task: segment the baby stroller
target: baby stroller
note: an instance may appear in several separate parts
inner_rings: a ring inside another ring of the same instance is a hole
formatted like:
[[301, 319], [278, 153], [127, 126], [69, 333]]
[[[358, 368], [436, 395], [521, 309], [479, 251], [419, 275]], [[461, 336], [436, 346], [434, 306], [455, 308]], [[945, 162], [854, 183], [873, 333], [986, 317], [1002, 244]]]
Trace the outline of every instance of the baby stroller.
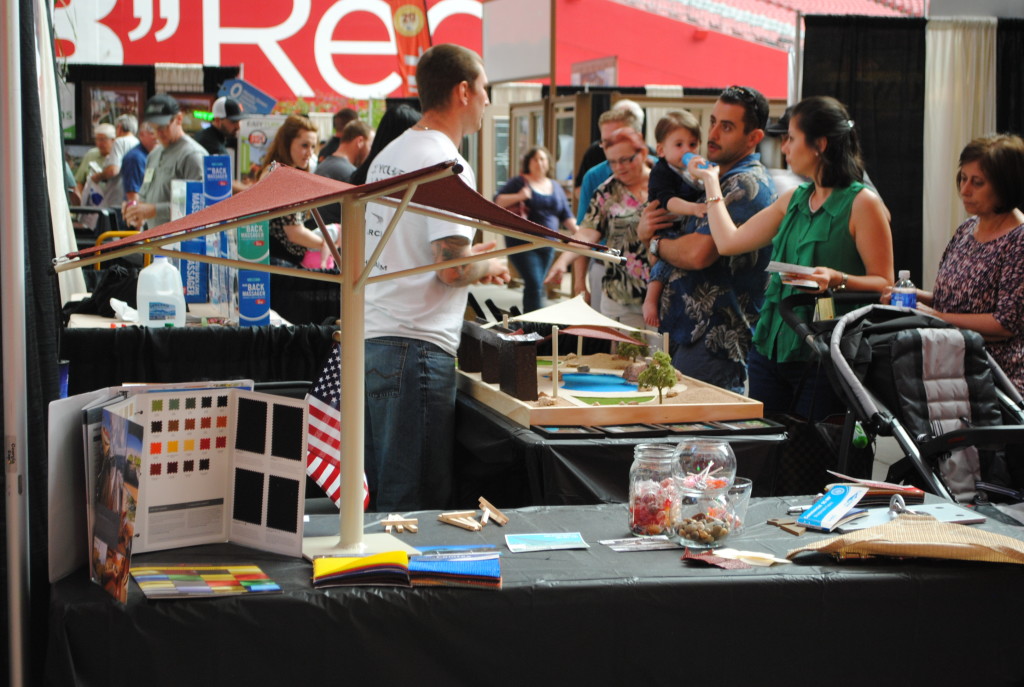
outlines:
[[[888, 481], [907, 481], [944, 498], [965, 503], [993, 500], [1024, 501], [1024, 460], [1013, 460], [1024, 441], [1024, 399], [986, 351], [982, 337], [974, 331], [962, 330], [917, 310], [875, 304], [857, 308], [824, 327], [814, 327], [805, 322], [790, 323], [818, 354], [829, 359], [837, 392], [847, 405], [848, 415], [861, 422], [869, 434], [894, 437], [905, 457], [890, 467]], [[807, 298], [802, 294], [790, 298]]]

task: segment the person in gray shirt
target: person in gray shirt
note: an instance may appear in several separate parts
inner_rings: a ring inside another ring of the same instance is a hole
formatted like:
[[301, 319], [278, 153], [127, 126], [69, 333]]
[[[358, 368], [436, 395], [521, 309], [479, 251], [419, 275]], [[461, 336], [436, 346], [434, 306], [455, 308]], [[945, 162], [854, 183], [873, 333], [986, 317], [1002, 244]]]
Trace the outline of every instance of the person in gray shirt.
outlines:
[[[367, 157], [374, 138], [374, 132], [368, 125], [360, 120], [355, 120], [347, 124], [339, 137], [340, 144], [333, 154], [323, 159], [316, 168], [315, 174], [345, 182], [350, 182], [357, 168]], [[340, 205], [336, 203], [319, 208], [321, 217], [325, 224], [340, 223], [341, 214]], [[316, 223], [311, 216], [306, 222], [307, 228], [316, 229]]]
[[126, 204], [122, 212], [127, 225], [137, 228], [153, 228], [170, 221], [171, 181], [175, 179], [190, 180], [201, 180], [203, 173], [203, 159], [207, 151], [185, 133], [182, 127], [182, 116], [179, 105], [174, 98], [166, 94], [157, 94], [147, 101], [143, 119], [155, 125], [159, 145], [148, 156], [144, 180], [140, 192], [140, 201], [133, 205]]

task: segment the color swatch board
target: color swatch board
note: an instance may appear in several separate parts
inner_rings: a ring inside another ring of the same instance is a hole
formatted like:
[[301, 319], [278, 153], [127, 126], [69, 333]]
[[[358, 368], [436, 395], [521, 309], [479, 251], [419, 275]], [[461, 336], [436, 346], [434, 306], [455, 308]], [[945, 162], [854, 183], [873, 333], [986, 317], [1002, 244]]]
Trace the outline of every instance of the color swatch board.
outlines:
[[[144, 401], [136, 397], [151, 393], [183, 393], [188, 392], [209, 394], [214, 393], [222, 394], [233, 389], [252, 390], [253, 380], [230, 380], [226, 381], [174, 384], [140, 384], [109, 388], [105, 390], [106, 395], [94, 402], [83, 405], [81, 409], [86, 499], [87, 540], [91, 551], [96, 545], [94, 534], [95, 502], [98, 498], [96, 481], [105, 469], [109, 476], [109, 467], [104, 467], [104, 461], [110, 460], [111, 420], [104, 418], [104, 408], [117, 406], [116, 417], [134, 417]], [[135, 473], [136, 465], [133, 470], [135, 492], [132, 499], [137, 499], [138, 482]], [[143, 428], [136, 429], [141, 443]], [[136, 455], [142, 456], [141, 444]], [[134, 525], [134, 505], [133, 501], [132, 518]], [[117, 432], [122, 435], [124, 429]]]
[[124, 407], [143, 428], [142, 451], [134, 548], [136, 553], [225, 541], [288, 555], [301, 555], [301, 521], [305, 489], [306, 413], [304, 401], [236, 389], [186, 389], [147, 393], [128, 400]]

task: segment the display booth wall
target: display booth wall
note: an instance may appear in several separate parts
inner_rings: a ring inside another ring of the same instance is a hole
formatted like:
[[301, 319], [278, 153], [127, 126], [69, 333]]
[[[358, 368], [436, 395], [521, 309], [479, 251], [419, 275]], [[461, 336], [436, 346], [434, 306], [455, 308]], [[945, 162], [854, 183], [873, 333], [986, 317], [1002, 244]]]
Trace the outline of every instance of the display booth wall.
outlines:
[[[812, 15], [806, 17], [801, 96], [830, 95], [846, 104], [860, 137], [865, 166], [892, 215], [895, 269], [909, 269], [917, 284], [929, 289], [928, 276], [933, 275], [943, 248], [962, 218], [953, 181], [956, 156], [970, 138], [995, 132], [1024, 133], [1024, 80], [1020, 79], [1019, 64], [1024, 51], [1024, 20], [980, 18], [953, 20]], [[981, 61], [990, 57], [995, 70], [987, 82], [981, 75], [959, 75], [966, 85], [942, 99], [926, 88], [929, 56], [934, 62], [944, 58], [955, 66], [970, 57]], [[992, 56], [953, 54], [944, 57], [935, 47], [939, 27], [969, 32], [982, 30], [987, 21], [995, 26]], [[991, 116], [992, 125], [974, 124], [959, 128], [933, 126], [926, 139], [926, 118], [940, 119], [946, 111], [972, 108]], [[941, 142], [951, 149], [952, 159], [935, 160], [934, 152]], [[943, 204], [952, 208], [947, 214], [927, 212]], [[928, 183], [926, 165], [931, 164], [934, 182]]]

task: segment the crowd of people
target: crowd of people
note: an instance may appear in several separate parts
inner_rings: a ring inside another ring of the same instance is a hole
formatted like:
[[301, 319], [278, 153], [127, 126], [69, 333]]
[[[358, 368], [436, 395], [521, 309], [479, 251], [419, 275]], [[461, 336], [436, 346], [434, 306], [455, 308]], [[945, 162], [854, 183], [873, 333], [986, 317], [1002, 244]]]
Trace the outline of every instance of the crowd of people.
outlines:
[[[619, 248], [625, 264], [602, 270], [598, 283], [590, 282], [588, 296], [595, 309], [626, 324], [650, 326], [668, 334], [673, 365], [687, 375], [762, 400], [766, 413], [788, 413], [815, 420], [843, 409], [822, 367], [810, 365], [811, 351], [779, 314], [780, 301], [799, 291], [821, 294], [846, 290], [878, 294], [878, 301], [887, 303], [894, 284], [893, 244], [890, 214], [865, 173], [856, 126], [844, 105], [831, 97], [809, 97], [789, 108], [770, 133], [781, 136], [787, 171], [768, 171], [756, 151], [769, 129], [768, 101], [752, 87], [732, 86], [721, 92], [710, 114], [705, 156], [697, 155], [703, 136], [696, 118], [686, 111], [669, 112], [656, 126], [657, 158], [651, 171], [636, 119], [609, 111], [601, 117], [601, 139], [592, 147], [604, 149], [606, 168], [591, 164], [583, 177], [578, 238]], [[958, 326], [982, 333], [990, 352], [1017, 387], [1024, 390], [1024, 270], [1020, 252], [1024, 242], [1021, 177], [1024, 172], [1024, 141], [1016, 135], [994, 135], [970, 141], [961, 155], [956, 181], [968, 218], [956, 231], [942, 258], [933, 291], [917, 290], [918, 308]], [[769, 260], [812, 268], [803, 286], [791, 285], [793, 275], [766, 272]], [[567, 252], [555, 260], [546, 279], [559, 284], [574, 257]], [[573, 279], [573, 292], [587, 291], [584, 280]], [[589, 189], [587, 181], [611, 173]], [[811, 312], [797, 312], [809, 321]]]
[[[780, 303], [799, 288], [818, 294], [847, 290], [873, 293], [887, 303], [894, 281], [891, 216], [865, 174], [857, 127], [844, 105], [831, 97], [806, 97], [769, 126], [769, 102], [754, 88], [735, 85], [722, 90], [711, 110], [706, 133], [692, 113], [676, 109], [654, 124], [656, 150], [650, 150], [643, 136], [644, 111], [633, 101], [621, 100], [599, 118], [600, 137], [587, 151], [577, 178], [577, 212], [552, 174], [553, 156], [542, 146], [526, 151], [518, 174], [498, 189], [493, 201], [541, 225], [620, 250], [622, 262], [608, 265], [544, 248], [511, 254], [508, 260], [523, 279], [526, 312], [546, 304], [546, 288], [572, 273], [572, 292], [585, 294], [594, 308], [620, 323], [667, 333], [673, 365], [684, 374], [762, 400], [766, 413], [790, 413], [814, 420], [839, 410], [839, 402], [821, 369], [809, 365], [810, 349], [780, 317]], [[456, 356], [469, 283], [508, 283], [507, 261], [490, 259], [372, 283], [366, 287], [366, 470], [376, 511], [446, 507], [451, 485]], [[1024, 140], [1008, 133], [974, 139], [961, 152], [955, 188], [969, 217], [956, 231], [943, 254], [933, 290], [917, 292], [918, 309], [984, 336], [988, 349], [1019, 390], [1024, 387]], [[289, 115], [266, 151], [260, 177], [279, 164], [359, 185], [452, 159], [460, 162], [464, 181], [475, 187], [474, 171], [458, 152], [463, 137], [480, 129], [489, 100], [483, 63], [475, 53], [455, 45], [437, 45], [422, 55], [417, 72], [421, 112], [404, 105], [387, 111], [375, 132], [348, 109], [335, 116], [335, 136], [320, 150], [316, 124], [301, 115]], [[169, 220], [170, 179], [201, 179], [203, 154], [224, 151], [244, 116], [237, 102], [222, 97], [213, 105], [214, 123], [194, 140], [183, 131], [181, 109], [172, 97], [160, 93], [147, 101], [141, 125], [129, 115], [95, 128], [96, 145], [75, 177], [78, 192], [101, 187], [131, 227], [156, 226]], [[451, 221], [407, 213], [376, 260], [374, 276], [492, 250], [492, 243], [474, 243], [475, 230]], [[302, 212], [272, 220], [270, 256], [273, 263], [309, 269], [332, 269], [327, 240], [340, 241], [338, 208], [323, 208], [327, 236]], [[770, 173], [757, 152], [765, 135], [780, 135], [787, 173]], [[395, 210], [371, 203], [366, 212], [368, 258]], [[811, 268], [802, 286], [766, 269], [770, 260]]]

